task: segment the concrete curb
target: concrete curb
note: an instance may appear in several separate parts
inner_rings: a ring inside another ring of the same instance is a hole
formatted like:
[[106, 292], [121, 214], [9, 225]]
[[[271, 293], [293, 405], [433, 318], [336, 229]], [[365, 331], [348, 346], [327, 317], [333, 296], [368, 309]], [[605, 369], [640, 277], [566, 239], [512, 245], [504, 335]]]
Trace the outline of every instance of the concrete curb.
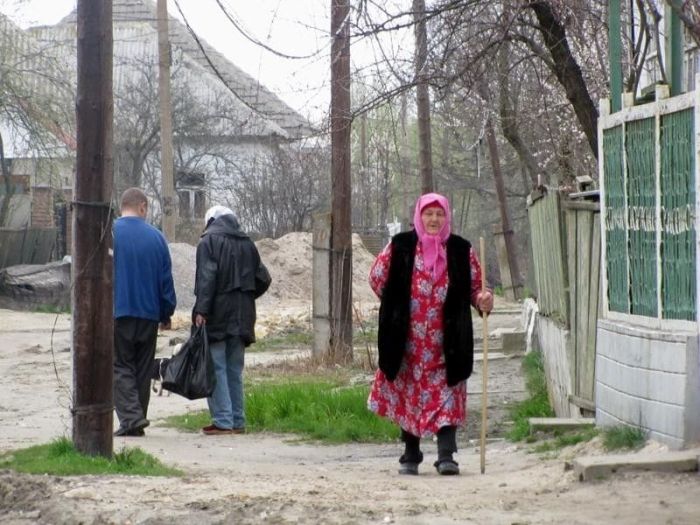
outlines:
[[588, 481], [602, 479], [619, 472], [640, 471], [673, 472], [677, 473], [698, 471], [699, 449], [689, 450], [690, 451], [670, 452], [659, 454], [617, 455], [578, 458], [573, 461], [574, 472], [579, 481]]

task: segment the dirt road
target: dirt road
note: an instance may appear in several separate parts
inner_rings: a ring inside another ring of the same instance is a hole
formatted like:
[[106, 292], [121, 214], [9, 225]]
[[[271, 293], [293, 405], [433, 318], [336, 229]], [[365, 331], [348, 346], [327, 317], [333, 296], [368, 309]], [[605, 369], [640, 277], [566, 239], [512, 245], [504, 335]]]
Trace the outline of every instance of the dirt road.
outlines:
[[[330, 446], [299, 442], [292, 436], [261, 434], [210, 436], [183, 433], [157, 425], [167, 415], [205, 408], [204, 401], [190, 401], [174, 396], [152, 397], [150, 417], [153, 422], [145, 438], [115, 438], [115, 448], [138, 446], [187, 473], [183, 478], [151, 478], [112, 476], [50, 477], [0, 472], [0, 522], [14, 524], [43, 523], [126, 523], [355, 524], [448, 524], [461, 523], [490, 524], [696, 524], [700, 522], [700, 475], [694, 474], [627, 474], [592, 483], [579, 483], [563, 464], [575, 454], [601, 454], [596, 442], [565, 451], [560, 458], [544, 458], [500, 439], [488, 443], [486, 474], [479, 474], [479, 449], [462, 434], [458, 457], [464, 475], [457, 477], [439, 477], [431, 465], [435, 458], [435, 444], [425, 441], [426, 460], [418, 477], [401, 477], [396, 474], [399, 444]], [[69, 434], [70, 328], [68, 317], [0, 311], [0, 373], [3, 385], [0, 400], [0, 451], [46, 442], [52, 438]], [[523, 394], [517, 359], [499, 359], [489, 363], [492, 413]], [[479, 392], [478, 369], [468, 390]], [[468, 431], [468, 437], [477, 438], [476, 425]], [[476, 394], [469, 402], [478, 406]], [[652, 442], [648, 449], [662, 449]], [[248, 365], [254, 366], [252, 353]]]

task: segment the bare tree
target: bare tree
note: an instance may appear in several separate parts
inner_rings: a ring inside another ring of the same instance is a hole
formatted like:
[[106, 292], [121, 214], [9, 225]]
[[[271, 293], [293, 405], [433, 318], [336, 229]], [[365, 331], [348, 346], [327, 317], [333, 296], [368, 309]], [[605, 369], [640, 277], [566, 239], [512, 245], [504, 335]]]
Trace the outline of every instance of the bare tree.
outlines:
[[42, 47], [31, 39], [3, 15], [0, 15], [0, 173], [4, 195], [0, 202], [0, 227], [8, 222], [12, 198], [15, 189], [6, 153], [8, 141], [12, 143], [13, 150], [26, 158], [33, 157], [51, 158], [65, 155], [67, 151], [76, 149], [73, 128], [74, 115], [70, 112], [72, 96], [67, 81], [62, 73], [65, 69], [48, 55]]

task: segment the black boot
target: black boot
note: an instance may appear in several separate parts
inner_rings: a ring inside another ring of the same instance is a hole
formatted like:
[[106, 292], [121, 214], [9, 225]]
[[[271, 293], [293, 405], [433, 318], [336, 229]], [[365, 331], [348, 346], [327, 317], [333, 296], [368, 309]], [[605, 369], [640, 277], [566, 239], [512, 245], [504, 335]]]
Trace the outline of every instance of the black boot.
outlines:
[[459, 474], [459, 468], [458, 464], [453, 458], [453, 454], [457, 451], [456, 438], [456, 427], [452, 426], [444, 426], [438, 431], [437, 436], [438, 459], [434, 464], [439, 474], [444, 475], [455, 475]]
[[399, 474], [416, 475], [418, 474], [418, 466], [423, 460], [423, 455], [420, 449], [420, 438], [401, 429], [401, 437], [405, 444], [405, 449], [404, 454], [400, 457], [399, 462], [400, 463]]

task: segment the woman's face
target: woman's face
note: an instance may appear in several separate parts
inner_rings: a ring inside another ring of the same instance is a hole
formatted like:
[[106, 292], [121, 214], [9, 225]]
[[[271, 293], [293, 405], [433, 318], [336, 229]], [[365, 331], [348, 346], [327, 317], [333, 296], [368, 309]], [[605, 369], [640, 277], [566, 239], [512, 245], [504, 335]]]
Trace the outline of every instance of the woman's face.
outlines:
[[434, 204], [424, 208], [421, 214], [421, 219], [426, 232], [431, 235], [436, 235], [439, 233], [446, 221], [445, 211], [438, 205]]

